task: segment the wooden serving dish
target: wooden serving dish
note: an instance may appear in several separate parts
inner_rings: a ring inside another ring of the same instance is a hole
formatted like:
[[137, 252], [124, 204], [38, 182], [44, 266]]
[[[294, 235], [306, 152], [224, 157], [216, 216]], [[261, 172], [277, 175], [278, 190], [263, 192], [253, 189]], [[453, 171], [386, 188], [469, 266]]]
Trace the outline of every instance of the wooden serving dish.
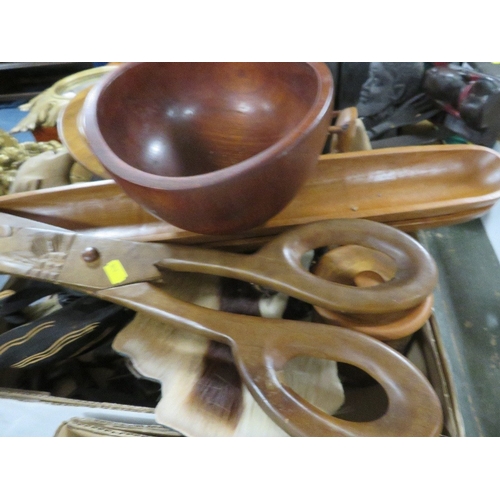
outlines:
[[326, 64], [311, 62], [222, 62], [214, 63], [172, 62], [135, 62], [121, 65], [91, 89], [81, 111], [82, 129], [91, 149], [114, 179], [131, 198], [165, 221], [189, 231], [211, 235], [232, 234], [260, 226], [282, 210], [294, 197], [308, 179], [323, 148], [332, 118], [333, 78]]
[[264, 225], [249, 231], [226, 236], [200, 235], [182, 230], [157, 219], [132, 200], [111, 180], [77, 184], [32, 192], [9, 195], [0, 198], [1, 211], [70, 229], [103, 236], [144, 241], [179, 241], [185, 243], [238, 246], [253, 241], [260, 241], [287, 228], [315, 221], [336, 218], [363, 218], [384, 222], [405, 231], [410, 231], [464, 222], [478, 217], [487, 212], [500, 197], [500, 154], [488, 148], [472, 145], [439, 145], [431, 146], [396, 148], [321, 156], [312, 177], [288, 206]]
[[59, 116], [57, 123], [58, 136], [73, 158], [92, 173], [104, 179], [109, 179], [111, 177], [91, 150], [82, 132], [81, 127], [80, 112], [84, 102], [91, 88], [89, 87], [80, 92], [64, 107]]

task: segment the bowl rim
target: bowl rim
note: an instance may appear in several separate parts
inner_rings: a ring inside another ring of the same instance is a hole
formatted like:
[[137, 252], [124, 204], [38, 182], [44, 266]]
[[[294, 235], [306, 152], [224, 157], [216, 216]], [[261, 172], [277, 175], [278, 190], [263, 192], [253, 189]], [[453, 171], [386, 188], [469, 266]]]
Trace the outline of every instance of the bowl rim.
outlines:
[[334, 88], [333, 77], [327, 65], [322, 62], [305, 62], [316, 74], [317, 88], [313, 104], [298, 124], [276, 143], [245, 160], [219, 170], [190, 176], [167, 176], [155, 174], [138, 169], [130, 165], [115, 154], [113, 150], [109, 147], [100, 131], [97, 118], [97, 105], [102, 94], [109, 85], [116, 79], [131, 68], [143, 64], [156, 64], [158, 63], [129, 62], [121, 65], [104, 77], [89, 91], [81, 111], [81, 122], [84, 134], [91, 149], [106, 169], [114, 178], [122, 179], [130, 183], [153, 189], [181, 190], [218, 184], [238, 175], [259, 165], [263, 165], [281, 154], [285, 154], [287, 150], [305, 138], [318, 124], [329, 111], [333, 114], [333, 106]]

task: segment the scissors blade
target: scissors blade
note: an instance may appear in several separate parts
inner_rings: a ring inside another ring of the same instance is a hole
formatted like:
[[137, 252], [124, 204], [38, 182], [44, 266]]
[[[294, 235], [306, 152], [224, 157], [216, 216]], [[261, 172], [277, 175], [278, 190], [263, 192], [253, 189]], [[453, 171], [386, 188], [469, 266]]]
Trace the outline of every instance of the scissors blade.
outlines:
[[[26, 221], [21, 226], [0, 224], [0, 273], [9, 274], [47, 281], [87, 291], [106, 289], [114, 286], [146, 281], [156, 281], [161, 278], [161, 274], [154, 264], [169, 255], [168, 247], [162, 244], [135, 242], [92, 237], [65, 230], [25, 227]], [[5, 220], [0, 216], [0, 223]]]
[[3, 227], [5, 229], [10, 226], [23, 227], [28, 227], [45, 229], [63, 231], [67, 232], [68, 230], [42, 222], [36, 221], [23, 217], [18, 216], [8, 213], [0, 212], [0, 231]]

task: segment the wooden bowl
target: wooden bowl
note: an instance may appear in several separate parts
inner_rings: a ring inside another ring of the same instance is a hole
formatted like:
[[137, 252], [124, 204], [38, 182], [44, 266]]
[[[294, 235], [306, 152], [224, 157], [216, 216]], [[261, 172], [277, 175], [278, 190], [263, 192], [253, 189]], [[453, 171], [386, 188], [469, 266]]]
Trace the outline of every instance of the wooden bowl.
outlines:
[[326, 140], [332, 117], [333, 79], [325, 63], [127, 63], [118, 68], [91, 90], [83, 107], [83, 128], [91, 149], [110, 174], [128, 195], [153, 214], [177, 227], [202, 234], [226, 234], [259, 226], [283, 209], [290, 202], [316, 165]]

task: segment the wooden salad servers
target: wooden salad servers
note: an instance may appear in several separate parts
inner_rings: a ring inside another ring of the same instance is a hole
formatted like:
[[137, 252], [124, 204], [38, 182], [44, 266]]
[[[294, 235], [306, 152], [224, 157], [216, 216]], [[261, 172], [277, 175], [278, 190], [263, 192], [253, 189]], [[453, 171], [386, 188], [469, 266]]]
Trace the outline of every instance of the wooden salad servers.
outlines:
[[[92, 237], [56, 228], [37, 227], [35, 222], [3, 214], [0, 218], [1, 231], [0, 272], [49, 281], [89, 293], [231, 346], [240, 374], [253, 396], [267, 414], [291, 436], [434, 436], [440, 434], [443, 418], [440, 403], [429, 382], [407, 359], [386, 345], [363, 334], [329, 325], [245, 316], [212, 310], [181, 301], [171, 296], [165, 288], [171, 270], [193, 271], [238, 278], [269, 287], [315, 304], [359, 312], [394, 311], [419, 303], [432, 292], [437, 280], [436, 266], [423, 248], [408, 236], [388, 226], [364, 220], [326, 221], [305, 226], [283, 234], [253, 255], [235, 255], [219, 251], [169, 244], [131, 242]], [[284, 384], [283, 369], [286, 362], [297, 356], [324, 358], [351, 364], [365, 371], [381, 384], [388, 396], [388, 409], [382, 417], [370, 422], [349, 422], [321, 412]], [[303, 267], [301, 258], [305, 252], [327, 245], [360, 244], [388, 254], [398, 264], [394, 279], [380, 285], [365, 289], [330, 283], [314, 275]]]

